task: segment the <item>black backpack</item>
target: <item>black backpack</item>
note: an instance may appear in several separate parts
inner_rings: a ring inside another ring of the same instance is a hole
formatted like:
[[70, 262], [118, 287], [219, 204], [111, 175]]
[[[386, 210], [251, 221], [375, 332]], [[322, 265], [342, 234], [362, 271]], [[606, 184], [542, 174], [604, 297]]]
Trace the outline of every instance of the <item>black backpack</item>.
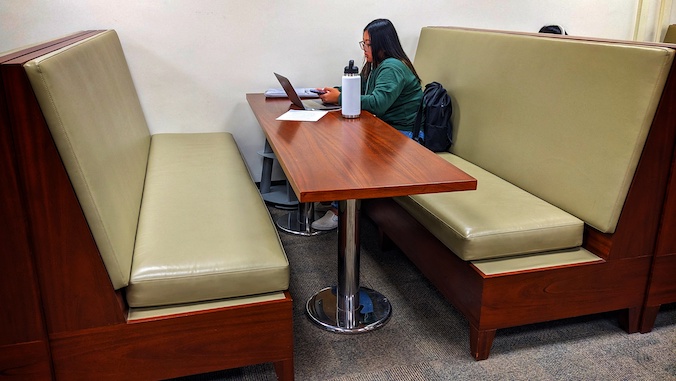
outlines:
[[[451, 122], [452, 109], [451, 98], [441, 84], [437, 82], [431, 82], [425, 86], [423, 97], [416, 116], [413, 129], [413, 139], [417, 141], [424, 146], [434, 152], [439, 152], [448, 150], [452, 142], [452, 120]], [[419, 135], [421, 128], [424, 133], [424, 138], [420, 140]]]
[[564, 26], [558, 25], [544, 25], [539, 31], [539, 33], [559, 34], [564, 35], [568, 35], [568, 34], [563, 27]]

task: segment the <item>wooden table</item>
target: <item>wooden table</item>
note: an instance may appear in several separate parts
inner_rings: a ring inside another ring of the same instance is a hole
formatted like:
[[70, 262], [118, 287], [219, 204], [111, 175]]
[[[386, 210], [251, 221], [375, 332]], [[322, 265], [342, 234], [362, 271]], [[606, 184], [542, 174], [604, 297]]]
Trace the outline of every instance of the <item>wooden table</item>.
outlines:
[[247, 94], [247, 100], [297, 197], [301, 203], [339, 200], [338, 282], [336, 287], [328, 287], [315, 294], [307, 303], [307, 313], [314, 322], [331, 331], [345, 333], [357, 333], [369, 331], [385, 324], [391, 313], [391, 306], [385, 297], [376, 291], [359, 286], [359, 221], [360, 199], [391, 197], [427, 193], [474, 190], [477, 184], [475, 179], [399, 132], [370, 113], [362, 111], [361, 117], [356, 119], [344, 119], [339, 111], [330, 112], [317, 122], [276, 121], [278, 117], [290, 109], [289, 99], [270, 99], [261, 94]]

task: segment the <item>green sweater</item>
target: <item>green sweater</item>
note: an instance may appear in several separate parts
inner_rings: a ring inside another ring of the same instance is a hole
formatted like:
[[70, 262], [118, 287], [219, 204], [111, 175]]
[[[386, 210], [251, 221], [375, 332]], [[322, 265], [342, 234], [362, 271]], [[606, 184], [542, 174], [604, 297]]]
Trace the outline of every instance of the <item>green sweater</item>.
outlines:
[[412, 131], [414, 122], [423, 94], [421, 86], [413, 72], [400, 60], [393, 58], [387, 58], [374, 70], [370, 74], [363, 86], [363, 95], [361, 95], [361, 109], [372, 113], [395, 128], [402, 131]]

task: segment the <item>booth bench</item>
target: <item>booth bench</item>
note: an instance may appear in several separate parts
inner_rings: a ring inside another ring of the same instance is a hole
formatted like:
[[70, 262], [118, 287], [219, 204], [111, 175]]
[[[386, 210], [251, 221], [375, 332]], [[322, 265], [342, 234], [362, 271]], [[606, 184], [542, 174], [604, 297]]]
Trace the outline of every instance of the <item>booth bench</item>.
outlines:
[[9, 317], [2, 325], [0, 373], [44, 379], [162, 379], [269, 362], [274, 363], [279, 379], [293, 380], [292, 300], [288, 292], [289, 265], [274, 224], [230, 133], [155, 134], [151, 136], [116, 31], [86, 31], [2, 56], [2, 127], [3, 213], [13, 220], [2, 236], [13, 252], [13, 258], [3, 258], [2, 294]]
[[[438, 154], [479, 181], [477, 191], [421, 195], [391, 199], [370, 200], [364, 204], [365, 213], [377, 224], [385, 242], [394, 242], [438, 289], [470, 322], [470, 352], [476, 360], [487, 359], [497, 329], [609, 311], [622, 311], [620, 323], [627, 332], [637, 332], [665, 202], [674, 146], [676, 115], [673, 108], [675, 91], [673, 68], [674, 51], [671, 47], [540, 34], [528, 34], [427, 26], [421, 32], [414, 63], [423, 83], [439, 81], [453, 98], [454, 142], [449, 151]], [[669, 219], [673, 232], [673, 215]]]

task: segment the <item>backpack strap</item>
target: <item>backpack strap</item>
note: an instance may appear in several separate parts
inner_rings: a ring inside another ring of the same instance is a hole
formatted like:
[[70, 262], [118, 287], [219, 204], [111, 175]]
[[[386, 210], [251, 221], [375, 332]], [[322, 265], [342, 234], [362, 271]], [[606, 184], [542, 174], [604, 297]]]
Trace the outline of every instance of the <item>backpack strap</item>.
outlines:
[[420, 102], [414, 123], [412, 134], [412, 139], [421, 144], [425, 142], [419, 137], [422, 124], [423, 115], [424, 109], [425, 98], [423, 94]]

